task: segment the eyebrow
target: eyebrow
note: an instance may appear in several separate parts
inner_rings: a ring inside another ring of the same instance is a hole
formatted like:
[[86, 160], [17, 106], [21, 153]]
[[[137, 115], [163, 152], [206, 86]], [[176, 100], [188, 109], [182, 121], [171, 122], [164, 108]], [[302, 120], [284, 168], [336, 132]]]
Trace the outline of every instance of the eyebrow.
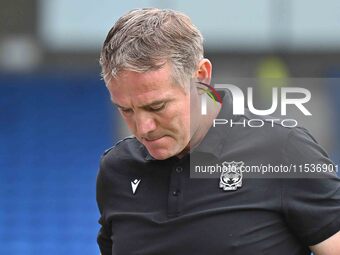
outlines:
[[[144, 108], [144, 109], [149, 107], [163, 103], [166, 103], [173, 100], [174, 99], [163, 99], [159, 100], [156, 100], [148, 104], [137, 107], [140, 108]], [[123, 109], [130, 109], [122, 106], [121, 106], [118, 104], [114, 102], [111, 102], [117, 107]]]

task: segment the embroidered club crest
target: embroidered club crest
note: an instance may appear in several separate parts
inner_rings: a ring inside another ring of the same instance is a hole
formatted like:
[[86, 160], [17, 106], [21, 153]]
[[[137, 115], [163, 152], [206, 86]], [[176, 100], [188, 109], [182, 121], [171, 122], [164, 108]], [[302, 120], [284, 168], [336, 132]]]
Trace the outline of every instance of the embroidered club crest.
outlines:
[[241, 169], [244, 164], [244, 162], [243, 161], [237, 162], [234, 161], [230, 162], [226, 162], [226, 161], [222, 163], [223, 167], [222, 168], [222, 172], [220, 178], [220, 182], [219, 187], [221, 188], [225, 191], [233, 191], [237, 189], [242, 187], [242, 173]]

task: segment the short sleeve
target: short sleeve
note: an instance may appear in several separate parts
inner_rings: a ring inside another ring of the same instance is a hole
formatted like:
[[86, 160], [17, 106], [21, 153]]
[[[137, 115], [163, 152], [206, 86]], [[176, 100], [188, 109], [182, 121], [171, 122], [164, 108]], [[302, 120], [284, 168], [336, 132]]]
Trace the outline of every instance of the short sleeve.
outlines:
[[[307, 178], [292, 178], [282, 179], [282, 206], [284, 217], [289, 227], [292, 231], [305, 245], [309, 246], [317, 244], [332, 236], [340, 230], [340, 181], [335, 173], [327, 173], [316, 176]], [[331, 160], [328, 158], [327, 154], [311, 135], [304, 128], [295, 128], [290, 131], [284, 150], [284, 155], [286, 163], [293, 164], [298, 166], [302, 164], [333, 164]]]
[[[102, 225], [98, 233], [97, 237], [97, 241], [101, 254], [102, 255], [112, 255], [112, 240], [111, 240], [109, 232], [107, 230], [105, 225]], [[100, 225], [101, 223], [101, 217], [99, 220]]]
[[96, 198], [98, 207], [100, 214], [99, 223], [101, 226], [97, 236], [97, 241], [101, 254], [102, 255], [112, 255], [112, 245], [113, 245], [111, 237], [111, 231], [112, 233], [110, 226], [105, 219], [105, 207], [104, 209], [105, 202], [107, 198], [106, 189], [107, 184], [106, 183], [107, 181], [105, 176], [103, 167], [102, 163], [103, 161], [103, 157], [101, 161], [101, 166], [99, 171], [98, 173], [96, 187]]

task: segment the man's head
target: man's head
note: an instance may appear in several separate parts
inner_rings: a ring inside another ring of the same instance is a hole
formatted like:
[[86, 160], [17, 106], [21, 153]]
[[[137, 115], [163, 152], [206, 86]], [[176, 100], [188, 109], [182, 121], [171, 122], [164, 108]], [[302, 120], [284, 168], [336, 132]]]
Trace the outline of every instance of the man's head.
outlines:
[[192, 74], [196, 69], [199, 62], [203, 57], [203, 38], [199, 30], [192, 24], [190, 18], [181, 13], [171, 10], [163, 10], [152, 8], [132, 10], [120, 18], [110, 30], [105, 41], [101, 52], [100, 61], [102, 68], [102, 75], [105, 81], [109, 82], [112, 78], [116, 78], [122, 70], [127, 70], [139, 72], [145, 72], [159, 69], [167, 62], [171, 64], [173, 78], [179, 82]]
[[140, 142], [144, 144], [150, 154], [157, 159], [165, 159], [179, 154], [185, 150], [200, 126], [200, 111], [193, 112], [189, 110], [195, 108], [199, 109], [200, 101], [199, 95], [195, 86], [190, 86], [190, 80], [195, 79], [209, 83], [211, 76], [211, 64], [207, 59], [203, 59], [203, 41], [201, 33], [191, 22], [189, 18], [183, 14], [170, 10], [148, 9], [141, 9], [132, 11], [121, 17], [110, 31], [104, 43], [100, 59], [100, 63], [102, 67], [102, 75], [110, 93], [112, 102], [117, 105], [123, 118], [130, 130]]

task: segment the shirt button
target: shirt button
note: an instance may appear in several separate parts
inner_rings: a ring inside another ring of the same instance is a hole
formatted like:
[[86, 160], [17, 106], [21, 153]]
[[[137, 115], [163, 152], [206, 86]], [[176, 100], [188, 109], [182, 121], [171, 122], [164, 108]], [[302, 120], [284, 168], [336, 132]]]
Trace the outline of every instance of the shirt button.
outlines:
[[180, 190], [176, 189], [178, 190], [173, 191], [172, 194], [174, 196], [178, 196], [180, 194]]
[[183, 168], [179, 166], [177, 168], [176, 166], [176, 171], [177, 173], [181, 173], [183, 170]]

